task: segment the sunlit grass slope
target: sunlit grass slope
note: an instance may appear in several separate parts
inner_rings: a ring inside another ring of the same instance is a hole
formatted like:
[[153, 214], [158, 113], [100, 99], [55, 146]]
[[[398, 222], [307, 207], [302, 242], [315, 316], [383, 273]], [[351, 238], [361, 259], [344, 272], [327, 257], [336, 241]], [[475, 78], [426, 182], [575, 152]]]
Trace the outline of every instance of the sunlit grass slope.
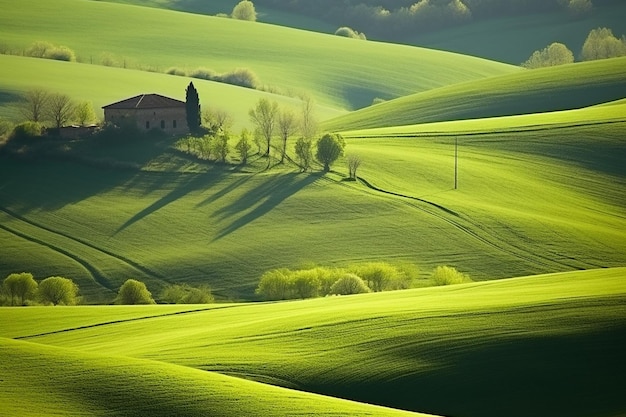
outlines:
[[[20, 120], [15, 103], [23, 93], [33, 88], [43, 88], [49, 91], [67, 94], [77, 101], [90, 101], [94, 106], [100, 119], [104, 118], [101, 107], [123, 99], [145, 93], [157, 93], [184, 101], [186, 88], [191, 80], [198, 91], [203, 106], [220, 108], [232, 115], [236, 128], [243, 127], [253, 128], [249, 121], [248, 111], [253, 108], [260, 98], [275, 100], [283, 107], [292, 107], [295, 111], [301, 107], [298, 99], [220, 83], [150, 72], [77, 63], [71, 63], [40, 59], [5, 55], [0, 55], [0, 118]], [[315, 114], [322, 120], [342, 114], [339, 110], [318, 104], [315, 108]]]
[[150, 361], [81, 353], [74, 350], [55, 348], [0, 338], [0, 375], [2, 387], [0, 391], [0, 414], [10, 416], [101, 416], [106, 415], [129, 416], [266, 416], [270, 417], [302, 415], [329, 416], [417, 416], [422, 415], [285, 389], [180, 366]]
[[[171, 66], [191, 69], [206, 67], [222, 73], [240, 67], [247, 67], [258, 75], [262, 84], [272, 86], [287, 93], [309, 92], [323, 104], [348, 109], [369, 105], [375, 97], [392, 98], [449, 84], [519, 71], [517, 67], [471, 57], [406, 46], [371, 42], [360, 42], [350, 39], [270, 25], [150, 8], [102, 2], [74, 0], [54, 0], [43, 3], [36, 0], [13, 1], [1, 0], [0, 35], [7, 46], [21, 49], [40, 39], [75, 49], [80, 61], [99, 63], [103, 53], [113, 54], [117, 61], [130, 66], [164, 71]], [[215, 105], [219, 104], [220, 97], [215, 97]]]
[[[616, 268], [415, 290], [284, 303], [245, 305], [159, 317], [151, 314], [145, 319], [77, 329], [82, 324], [92, 323], [97, 314], [105, 323], [107, 312], [117, 307], [90, 307], [81, 318], [83, 308], [48, 309], [48, 317], [42, 317], [38, 308], [1, 310], [7, 319], [0, 326], [0, 335], [21, 334], [25, 340], [89, 352], [135, 357], [223, 373], [330, 395], [443, 415], [506, 416], [615, 416], [625, 412], [623, 400], [625, 363], [622, 358], [626, 332], [626, 269]], [[37, 336], [42, 329], [53, 330], [57, 319], [56, 332]]]
[[404, 97], [356, 111], [328, 122], [324, 127], [329, 130], [349, 130], [407, 125], [420, 123], [481, 118], [557, 111], [575, 109], [621, 99], [626, 96], [626, 57], [587, 62], [533, 70], [448, 86]]
[[[0, 239], [3, 248], [0, 275], [26, 270], [41, 278], [56, 274], [76, 279], [88, 301], [110, 301], [122, 282], [130, 277], [145, 280], [156, 295], [166, 282], [209, 283], [219, 298], [252, 299], [259, 278], [266, 270], [283, 267], [296, 268], [313, 263], [332, 267], [373, 260], [416, 262], [425, 277], [435, 265], [452, 265], [480, 280], [558, 271], [626, 265], [626, 234], [624, 190], [625, 121], [593, 124], [572, 122], [513, 130], [510, 119], [502, 131], [459, 134], [459, 188], [454, 191], [454, 129], [448, 124], [443, 133], [415, 138], [384, 138], [348, 139], [347, 153], [359, 154], [364, 162], [359, 170], [360, 183], [342, 181], [345, 166], [339, 161], [333, 174], [297, 173], [294, 167], [275, 167], [267, 171], [195, 164], [167, 150], [162, 143], [135, 142], [92, 148], [93, 157], [133, 162], [142, 169], [118, 169], [91, 161], [26, 161], [3, 158], [0, 168]], [[464, 121], [459, 131], [471, 130]]]

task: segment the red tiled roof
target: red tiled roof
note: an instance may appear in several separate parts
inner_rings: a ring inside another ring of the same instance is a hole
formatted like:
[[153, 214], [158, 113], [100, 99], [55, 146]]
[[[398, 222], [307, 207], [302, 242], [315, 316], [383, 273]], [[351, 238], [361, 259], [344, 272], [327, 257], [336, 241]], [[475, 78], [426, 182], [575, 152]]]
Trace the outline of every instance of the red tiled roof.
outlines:
[[103, 107], [103, 109], [143, 109], [166, 108], [172, 108], [185, 107], [185, 102], [177, 100], [157, 94], [143, 94], [120, 101]]

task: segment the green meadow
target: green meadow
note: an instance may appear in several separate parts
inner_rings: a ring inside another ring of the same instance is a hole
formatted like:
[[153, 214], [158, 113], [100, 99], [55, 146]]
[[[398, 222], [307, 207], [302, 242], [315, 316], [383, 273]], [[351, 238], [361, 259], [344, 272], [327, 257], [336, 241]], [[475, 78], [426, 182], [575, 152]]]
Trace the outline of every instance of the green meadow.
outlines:
[[459, 83], [403, 97], [353, 112], [327, 122], [323, 126], [330, 131], [386, 127], [432, 122], [472, 119], [538, 113], [548, 113], [558, 111], [576, 109], [622, 99], [626, 93], [626, 57], [594, 61], [524, 71], [504, 76], [486, 78], [472, 82]]
[[[232, 149], [224, 165], [186, 154], [175, 138], [160, 136], [66, 141], [58, 138], [0, 139], [0, 280], [13, 272], [32, 272], [37, 280], [56, 275], [71, 278], [80, 287], [81, 306], [0, 307], [0, 416], [327, 416], [614, 417], [624, 415], [626, 323], [626, 57], [533, 70], [469, 56], [397, 44], [357, 40], [262, 23], [245, 22], [203, 15], [233, 9], [227, 1], [125, 0], [114, 2], [78, 0], [0, 0], [0, 47], [13, 55], [0, 55], [0, 120], [20, 121], [15, 104], [28, 89], [41, 87], [101, 106], [142, 93], [157, 93], [183, 100], [186, 85], [193, 79], [203, 106], [224, 109], [234, 117], [234, 130], [253, 127], [247, 112], [263, 97], [277, 101], [281, 107], [301, 108], [300, 94], [311, 94], [322, 129], [340, 133], [346, 141], [345, 154], [325, 173], [318, 162], [306, 173], [295, 164], [294, 138], [288, 143], [288, 159], [280, 164], [277, 139], [268, 160], [255, 150], [245, 166]], [[262, 275], [271, 269], [342, 268], [369, 262], [416, 266], [419, 271], [409, 290], [265, 303], [255, 291]], [[203, 305], [110, 306], [123, 282], [130, 278], [142, 280], [159, 302], [161, 290], [171, 284], [209, 285], [218, 303]], [[243, 66], [257, 73], [263, 88], [253, 89], [165, 74], [169, 67], [191, 70], [202, 66], [223, 73]], [[18, 56], [37, 40], [73, 48], [79, 62], [64, 62]], [[436, 287], [430, 273], [445, 264], [471, 276], [473, 283]], [[281, 23], [295, 18], [293, 27], [311, 27], [322, 23], [286, 14], [266, 20]], [[552, 16], [535, 16], [538, 29], [527, 42], [553, 32], [545, 24]], [[466, 34], [460, 42], [469, 43], [477, 26], [468, 25], [440, 35]], [[347, 162], [353, 155], [361, 159], [356, 180], [349, 180]], [[520, 34], [518, 26], [509, 25], [506, 37]], [[578, 32], [585, 22], [572, 22]]]
[[[11, 390], [2, 390], [0, 397], [9, 410], [26, 411], [31, 404], [50, 403], [50, 416], [71, 410], [80, 415], [105, 412], [129, 415], [181, 413], [185, 415], [293, 415], [299, 413], [319, 415], [404, 415], [385, 409], [305, 393], [310, 392], [367, 403], [440, 415], [511, 416], [535, 415], [608, 416], [623, 413], [623, 351], [626, 291], [623, 268], [530, 277], [455, 286], [291, 302], [198, 307], [190, 306], [187, 312], [169, 307], [105, 307], [2, 309], [1, 338], [2, 351], [1, 376], [4, 384], [23, 387], [25, 394], [15, 399]], [[267, 383], [297, 391], [267, 387]]]
[[[0, 18], [0, 35], [6, 47], [19, 51], [27, 49], [33, 42], [42, 40], [69, 47], [75, 51], [79, 62], [101, 64], [103, 54], [119, 66], [164, 72], [171, 67], [193, 69], [205, 67], [221, 73], [244, 67], [256, 73], [263, 85], [291, 96], [309, 92], [321, 104], [349, 110], [370, 105], [375, 97], [389, 99], [457, 82], [521, 71], [513, 66], [467, 56], [401, 45], [371, 42], [357, 42], [352, 39], [276, 26], [159, 9], [92, 1], [58, 0], [42, 3], [35, 0], [27, 0], [17, 3], [5, 0], [0, 3], [3, 12]], [[219, 106], [222, 96], [204, 98], [204, 104]], [[112, 83], [107, 86], [121, 94], [120, 99], [131, 95]], [[35, 85], [36, 77], [28, 80]]]

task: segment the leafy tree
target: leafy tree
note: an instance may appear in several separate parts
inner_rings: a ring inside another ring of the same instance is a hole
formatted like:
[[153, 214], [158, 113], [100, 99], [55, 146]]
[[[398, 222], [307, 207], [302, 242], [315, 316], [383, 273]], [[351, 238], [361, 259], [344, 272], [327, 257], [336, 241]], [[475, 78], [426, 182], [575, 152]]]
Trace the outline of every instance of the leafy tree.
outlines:
[[327, 134], [318, 140], [316, 158], [323, 165], [325, 173], [326, 172], [330, 171], [330, 167], [339, 157], [343, 155], [345, 144], [342, 137], [336, 134]]
[[150, 304], [156, 304], [150, 292], [144, 283], [133, 279], [129, 279], [120, 287], [116, 301], [118, 304], [127, 305]]
[[234, 7], [231, 15], [234, 19], [250, 21], [256, 21], [257, 15], [253, 2], [248, 0], [241, 1]]
[[279, 113], [278, 120], [278, 128], [282, 141], [281, 154], [281, 158], [280, 162], [283, 163], [286, 155], [287, 149], [287, 143], [289, 138], [296, 133], [298, 127], [297, 122], [296, 116], [294, 112], [288, 109], [284, 109], [283, 111]]
[[295, 145], [295, 151], [297, 158], [299, 164], [302, 172], [306, 172], [311, 167], [311, 163], [313, 159], [312, 148], [312, 141], [301, 136], [297, 141]]
[[330, 293], [336, 295], [348, 295], [366, 293], [370, 292], [370, 290], [366, 283], [359, 277], [356, 275], [351, 273], [347, 273], [339, 279], [331, 286]]
[[567, 6], [568, 11], [572, 16], [577, 17], [585, 15], [589, 13], [593, 10], [593, 4], [591, 0], [569, 0]]
[[227, 132], [223, 132], [216, 137], [213, 144], [214, 150], [216, 157], [221, 163], [225, 163], [230, 150], [229, 141], [231, 135]]
[[54, 93], [49, 96], [48, 101], [47, 111], [50, 119], [54, 121], [55, 127], [58, 129], [62, 127], [70, 121], [71, 121], [75, 113], [75, 106], [70, 96], [60, 93]]
[[295, 295], [299, 298], [304, 299], [317, 297], [319, 294], [321, 284], [316, 270], [301, 270], [293, 273], [291, 280]]
[[235, 146], [235, 150], [236, 149], [240, 157], [241, 164], [244, 165], [246, 164], [252, 147], [248, 138], [249, 134], [247, 130], [243, 128], [240, 139]]
[[284, 300], [291, 298], [290, 292], [291, 288], [290, 279], [290, 271], [286, 269], [277, 269], [264, 273], [255, 292], [263, 298], [263, 299], [273, 301]]
[[16, 305], [16, 298], [20, 305], [26, 305], [26, 302], [35, 295], [38, 285], [31, 273], [13, 273], [6, 277], [3, 283], [4, 288], [7, 295], [11, 300], [11, 305]]
[[349, 171], [349, 178], [353, 180], [357, 180], [357, 171], [360, 166], [362, 162], [361, 158], [357, 155], [352, 154], [347, 156], [347, 163]]
[[81, 126], [85, 126], [90, 123], [94, 121], [96, 118], [92, 103], [88, 101], [84, 101], [79, 103], [76, 107], [75, 112], [75, 116], [76, 120]]
[[22, 117], [28, 121], [36, 122], [37, 123], [43, 121], [46, 115], [46, 111], [50, 96], [49, 92], [43, 89], [36, 88], [27, 91], [19, 105], [19, 111]]
[[460, 283], [473, 282], [469, 276], [458, 271], [453, 267], [443, 266], [439, 266], [432, 272], [431, 278], [435, 284], [440, 286], [447, 285], [462, 284]]
[[193, 287], [187, 284], [178, 284], [174, 285], [170, 285], [163, 289], [161, 293], [161, 299], [167, 303], [172, 304], [209, 304], [214, 302], [214, 298], [211, 291], [210, 287], [205, 285], [198, 287]]
[[584, 61], [603, 59], [617, 57], [626, 55], [626, 38], [622, 37], [620, 40], [614, 36], [611, 29], [605, 28], [592, 29], [582, 47], [581, 59]]
[[50, 303], [56, 306], [60, 304], [69, 305], [76, 305], [78, 298], [78, 294], [79, 288], [71, 279], [55, 276], [44, 279], [39, 285], [37, 293], [39, 300], [46, 304]]
[[558, 43], [552, 43], [552, 44], [540, 51], [535, 51], [528, 60], [521, 64], [522, 67], [531, 69], [543, 67], [554, 66], [572, 63], [574, 62], [574, 56], [571, 50], [568, 49], [564, 44]]
[[272, 102], [265, 98], [260, 99], [255, 108], [249, 111], [250, 120], [255, 125], [265, 141], [266, 145], [266, 150], [264, 156], [269, 157], [270, 152], [271, 140], [274, 134], [278, 117], [279, 110], [277, 102]]
[[196, 132], [199, 130], [201, 123], [201, 110], [198, 92], [191, 81], [186, 90], [186, 115], [188, 127], [191, 132]]

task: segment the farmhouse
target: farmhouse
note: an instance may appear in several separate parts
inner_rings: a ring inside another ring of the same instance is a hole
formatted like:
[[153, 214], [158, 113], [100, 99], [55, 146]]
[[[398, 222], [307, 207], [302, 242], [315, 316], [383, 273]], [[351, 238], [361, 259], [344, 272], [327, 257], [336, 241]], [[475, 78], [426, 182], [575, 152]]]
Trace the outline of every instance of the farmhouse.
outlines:
[[188, 132], [188, 128], [186, 118], [186, 106], [185, 102], [174, 99], [157, 94], [143, 94], [120, 101], [103, 107], [105, 122], [118, 125], [125, 121], [131, 120], [135, 122], [138, 128], [143, 130], [160, 129], [170, 134], [183, 134]]

